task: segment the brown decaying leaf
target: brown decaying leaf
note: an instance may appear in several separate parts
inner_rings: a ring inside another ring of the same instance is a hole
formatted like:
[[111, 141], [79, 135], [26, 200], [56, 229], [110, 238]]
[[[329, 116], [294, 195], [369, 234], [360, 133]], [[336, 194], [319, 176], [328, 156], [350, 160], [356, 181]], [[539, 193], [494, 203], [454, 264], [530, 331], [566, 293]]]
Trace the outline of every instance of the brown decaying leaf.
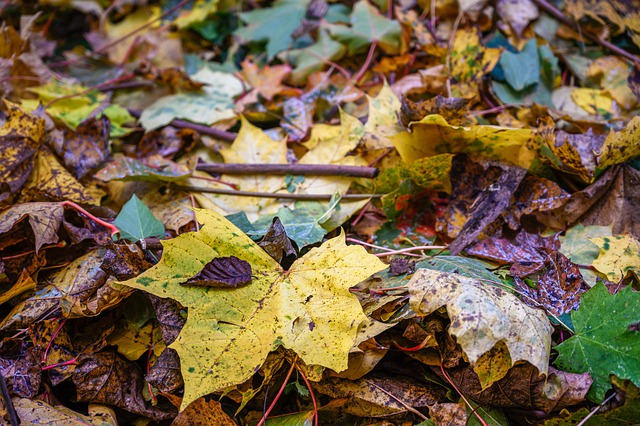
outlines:
[[584, 225], [613, 225], [613, 235], [629, 233], [636, 238], [640, 238], [640, 172], [627, 164], [620, 164], [610, 168], [592, 184], [583, 190], [573, 193], [567, 202], [561, 207], [548, 212], [537, 214], [539, 220], [546, 224], [559, 229], [570, 226], [578, 222]]
[[115, 244], [111, 242], [108, 250], [104, 256], [103, 261], [100, 268], [108, 274], [115, 277], [119, 281], [121, 281], [135, 277], [153, 265], [145, 259], [144, 254], [136, 245], [122, 244]]
[[180, 361], [177, 352], [173, 349], [169, 348], [165, 348], [153, 365], [145, 377], [146, 381], [155, 387], [160, 391], [166, 393], [172, 393], [181, 388], [184, 384], [180, 369]]
[[404, 126], [408, 126], [410, 122], [414, 122], [419, 121], [426, 116], [430, 114], [438, 114], [444, 117], [450, 125], [455, 126], [465, 125], [465, 117], [471, 102], [471, 99], [455, 98], [446, 98], [441, 95], [438, 95], [433, 98], [422, 101], [413, 102], [410, 98], [404, 97], [402, 99], [401, 109], [399, 115], [399, 119]]
[[181, 314], [182, 306], [175, 300], [167, 298], [161, 298], [147, 293], [147, 296], [151, 302], [161, 329], [164, 342], [168, 345], [174, 342], [186, 322], [186, 318]]
[[116, 406], [130, 412], [148, 417], [157, 421], [173, 418], [177, 413], [175, 407], [167, 404], [155, 406], [147, 405], [142, 394], [143, 378], [139, 369], [134, 363], [123, 358], [115, 352], [109, 351], [90, 355], [82, 355], [78, 357], [75, 371], [73, 377], [73, 382], [76, 387], [78, 401], [107, 404]]
[[561, 253], [556, 251], [547, 251], [544, 261], [545, 271], [539, 276], [535, 290], [531, 288], [518, 276], [514, 277], [517, 289], [528, 297], [523, 297], [524, 302], [534, 307], [541, 307], [555, 315], [561, 315], [578, 308], [581, 294], [589, 289], [583, 279], [578, 266], [574, 264]]
[[105, 116], [100, 118], [92, 117], [85, 120], [74, 130], [70, 129], [64, 129], [62, 133], [62, 137], [53, 139], [52, 148], [59, 158], [61, 158], [66, 169], [72, 171], [77, 180], [81, 180], [97, 168], [108, 158], [109, 154], [110, 120]]
[[223, 411], [220, 402], [202, 397], [192, 403], [173, 420], [171, 426], [190, 426], [205, 425], [228, 426], [237, 426], [237, 423]]
[[295, 260], [296, 251], [287, 235], [284, 227], [277, 216], [273, 220], [271, 225], [262, 240], [258, 242], [258, 245], [264, 249], [271, 257], [279, 263], [285, 258], [293, 257]]
[[449, 246], [449, 249], [452, 255], [457, 255], [479, 235], [484, 231], [486, 227], [490, 224], [504, 212], [510, 204], [512, 196], [520, 184], [527, 171], [522, 168], [492, 161], [486, 161], [487, 167], [494, 167], [501, 170], [500, 176], [481, 191], [473, 201], [469, 213], [469, 218], [463, 226], [459, 233]]
[[41, 369], [40, 362], [42, 355], [41, 350], [25, 342], [14, 339], [5, 339], [0, 346], [0, 372], [3, 376], [7, 385], [13, 394], [26, 398], [32, 398], [36, 396], [39, 390], [41, 382]]
[[15, 205], [8, 209], [0, 213], [0, 235], [7, 233], [18, 223], [27, 217], [35, 238], [35, 249], [37, 253], [43, 245], [57, 243], [59, 239], [57, 232], [63, 220], [64, 208], [58, 203], [28, 203]]
[[252, 269], [250, 263], [234, 256], [215, 258], [207, 263], [201, 271], [180, 285], [191, 285], [222, 288], [234, 288], [246, 285], [250, 283], [252, 279]]

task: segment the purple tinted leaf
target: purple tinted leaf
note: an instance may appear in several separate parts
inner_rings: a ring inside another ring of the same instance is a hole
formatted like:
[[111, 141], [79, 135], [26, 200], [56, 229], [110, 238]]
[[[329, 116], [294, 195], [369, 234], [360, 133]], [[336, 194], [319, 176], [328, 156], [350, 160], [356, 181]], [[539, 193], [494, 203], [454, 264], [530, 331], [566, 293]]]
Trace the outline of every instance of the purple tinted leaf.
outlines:
[[252, 272], [251, 265], [246, 261], [233, 256], [229, 257], [224, 257], [216, 258], [206, 264], [202, 270], [180, 285], [191, 285], [221, 288], [234, 288], [245, 285], [250, 283], [252, 279]]

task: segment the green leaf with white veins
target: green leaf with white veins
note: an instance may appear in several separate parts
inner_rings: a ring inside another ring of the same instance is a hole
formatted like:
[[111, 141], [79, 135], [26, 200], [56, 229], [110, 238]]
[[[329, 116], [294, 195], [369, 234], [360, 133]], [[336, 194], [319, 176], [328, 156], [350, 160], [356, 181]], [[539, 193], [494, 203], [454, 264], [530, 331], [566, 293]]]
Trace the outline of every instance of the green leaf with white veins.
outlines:
[[248, 25], [235, 31], [236, 36], [247, 42], [252, 41], [260, 41], [267, 40], [267, 52], [268, 60], [270, 60], [278, 53], [288, 48], [293, 42], [291, 35], [300, 24], [305, 14], [310, 0], [277, 0], [271, 7], [258, 9], [245, 13], [240, 13], [241, 19]]
[[351, 28], [341, 25], [334, 25], [330, 26], [330, 31], [333, 37], [342, 43], [347, 45], [350, 55], [366, 52], [369, 47], [374, 41], [378, 41], [378, 46], [384, 51], [389, 54], [399, 54], [402, 48], [400, 24], [395, 20], [388, 19], [381, 15], [379, 11], [366, 0], [360, 0], [354, 7], [350, 18], [351, 24]]
[[134, 242], [141, 240], [148, 237], [157, 237], [164, 236], [165, 230], [164, 226], [142, 202], [138, 197], [134, 194], [129, 201], [125, 203], [113, 224], [119, 229], [121, 238]]

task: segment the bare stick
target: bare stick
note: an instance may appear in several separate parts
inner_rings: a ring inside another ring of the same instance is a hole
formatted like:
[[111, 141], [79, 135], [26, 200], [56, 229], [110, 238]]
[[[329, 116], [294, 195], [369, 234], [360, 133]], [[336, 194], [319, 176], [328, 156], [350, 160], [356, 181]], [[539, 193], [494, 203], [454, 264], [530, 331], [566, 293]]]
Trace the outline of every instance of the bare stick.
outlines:
[[[171, 185], [174, 189], [186, 191], [210, 193], [223, 195], [240, 196], [266, 198], [302, 200], [330, 200], [334, 196], [331, 194], [304, 194], [282, 193], [271, 193], [248, 191], [239, 191], [191, 186], [185, 185]], [[346, 200], [362, 200], [372, 198], [380, 198], [383, 194], [346, 194], [341, 196], [341, 199]]]
[[607, 41], [601, 39], [596, 35], [588, 31], [582, 30], [576, 22], [565, 15], [559, 10], [545, 0], [533, 0], [537, 5], [551, 15], [563, 23], [577, 30], [591, 40], [605, 48], [635, 63], [640, 63], [640, 58], [630, 53]]
[[341, 176], [372, 178], [376, 177], [379, 172], [379, 168], [369, 167], [340, 165], [320, 164], [236, 164], [214, 163], [201, 163], [196, 166], [196, 170], [205, 171], [210, 173], [223, 174], [254, 175], [259, 174], [282, 175]]

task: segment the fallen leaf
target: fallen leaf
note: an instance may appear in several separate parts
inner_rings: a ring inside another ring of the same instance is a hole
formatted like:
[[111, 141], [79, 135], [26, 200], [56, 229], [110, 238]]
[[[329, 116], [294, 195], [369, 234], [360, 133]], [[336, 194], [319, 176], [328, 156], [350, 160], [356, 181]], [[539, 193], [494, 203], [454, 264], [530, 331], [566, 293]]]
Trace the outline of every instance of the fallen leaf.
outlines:
[[224, 257], [215, 258], [208, 262], [201, 271], [180, 285], [194, 285], [219, 288], [235, 288], [249, 284], [252, 279], [252, 271], [250, 263], [234, 256]]
[[155, 217], [148, 207], [143, 204], [138, 197], [134, 194], [131, 198], [122, 208], [120, 212], [113, 222], [120, 232], [120, 238], [126, 239], [134, 243], [149, 237], [164, 237], [165, 231], [163, 224]]
[[618, 236], [609, 236], [593, 238], [589, 238], [590, 241], [599, 247], [599, 254], [592, 264], [597, 270], [606, 275], [609, 280], [615, 283], [619, 282], [629, 273], [633, 273], [637, 278], [640, 274], [640, 241], [629, 235], [620, 235]]
[[640, 322], [637, 306], [640, 301], [640, 295], [629, 286], [612, 295], [602, 283], [598, 283], [582, 297], [580, 308], [570, 314], [575, 330], [575, 334], [557, 346], [558, 355], [555, 364], [566, 371], [577, 373], [590, 372], [594, 381], [588, 395], [589, 399], [599, 402], [603, 400], [606, 392], [610, 389], [610, 373], [622, 379], [630, 379], [636, 386], [640, 381], [640, 340], [637, 335], [638, 332], [629, 330], [630, 325]]
[[58, 203], [44, 203], [29, 203], [19, 204], [5, 210], [0, 213], [0, 235], [8, 233], [16, 224], [28, 217], [28, 221], [35, 238], [35, 249], [37, 253], [43, 245], [58, 243], [59, 238], [57, 233], [63, 221], [64, 208]]
[[237, 423], [228, 415], [224, 411], [220, 402], [213, 400], [207, 401], [203, 396], [192, 403], [173, 420], [171, 426], [191, 426], [209, 424], [207, 425], [228, 426], [237, 426]]
[[[591, 238], [608, 237], [612, 237], [612, 231], [611, 226], [584, 226], [578, 223], [566, 231], [565, 235], [560, 237], [561, 246], [560, 251], [566, 256], [575, 264], [584, 266], [591, 265], [599, 255], [600, 249], [595, 243], [590, 241]], [[597, 277], [593, 271], [586, 269], [581, 269], [581, 273], [586, 283], [591, 287], [595, 286]]]
[[499, 0], [497, 3], [496, 10], [498, 14], [514, 31], [518, 37], [521, 37], [524, 31], [531, 21], [536, 20], [539, 16], [538, 9], [534, 1], [530, 0], [518, 1], [520, 0]]
[[[177, 341], [171, 345], [180, 355], [182, 372], [185, 379], [185, 395], [183, 408], [200, 396], [245, 381], [262, 363], [276, 344], [295, 350], [306, 364], [317, 364], [339, 371], [347, 369], [348, 353], [354, 341], [358, 326], [365, 318], [357, 301], [347, 290], [350, 286], [385, 267], [379, 260], [358, 247], [344, 245], [344, 236], [332, 239], [319, 248], [313, 249], [295, 262], [286, 272], [266, 253], [230, 223], [212, 211], [198, 210], [198, 221], [204, 225], [200, 232], [185, 234], [163, 243], [165, 249], [161, 262], [140, 276], [123, 284], [144, 290], [161, 297], [171, 297], [189, 308], [189, 317]], [[251, 264], [254, 277], [250, 285], [232, 290], [196, 287], [185, 287], [177, 285], [201, 270], [211, 258], [237, 254]], [[216, 301], [212, 306], [207, 300]]]
[[485, 353], [492, 349], [497, 342], [504, 341], [508, 349], [513, 364], [519, 361], [527, 361], [537, 368], [540, 374], [547, 374], [548, 362], [550, 353], [552, 328], [543, 311], [528, 307], [513, 295], [504, 289], [453, 273], [439, 272], [426, 269], [418, 269], [407, 285], [409, 290], [411, 308], [422, 316], [433, 312], [445, 305], [451, 322], [449, 333], [454, 336], [472, 365]]
[[103, 413], [99, 414], [95, 413], [93, 409], [89, 408], [89, 415], [85, 415], [70, 409], [62, 405], [52, 406], [41, 400], [14, 397], [11, 402], [15, 408], [16, 412], [22, 423], [27, 424], [60, 423], [58, 424], [77, 424], [101, 426], [117, 426], [118, 424], [115, 413], [110, 410], [111, 414]]

